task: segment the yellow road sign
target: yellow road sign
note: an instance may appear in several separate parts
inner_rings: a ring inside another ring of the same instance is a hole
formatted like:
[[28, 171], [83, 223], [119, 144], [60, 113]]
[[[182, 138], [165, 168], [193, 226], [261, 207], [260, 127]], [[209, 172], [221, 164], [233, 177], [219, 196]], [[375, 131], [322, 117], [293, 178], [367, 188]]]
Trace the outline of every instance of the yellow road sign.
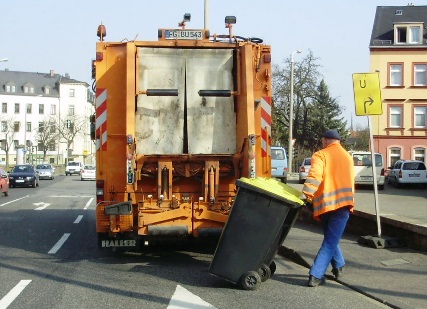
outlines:
[[353, 73], [353, 85], [356, 115], [360, 116], [367, 115], [382, 115], [382, 105], [380, 85], [379, 77], [379, 73]]

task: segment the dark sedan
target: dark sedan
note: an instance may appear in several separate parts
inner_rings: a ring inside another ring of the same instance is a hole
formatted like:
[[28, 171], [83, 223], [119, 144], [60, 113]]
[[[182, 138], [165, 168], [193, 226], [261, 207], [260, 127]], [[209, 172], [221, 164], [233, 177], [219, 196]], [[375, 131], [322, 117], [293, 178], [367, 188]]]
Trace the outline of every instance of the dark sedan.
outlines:
[[39, 186], [39, 174], [36, 170], [33, 165], [27, 164], [23, 164], [25, 165], [16, 165], [9, 174], [9, 177], [10, 187], [16, 187], [20, 186], [29, 187], [34, 187]]

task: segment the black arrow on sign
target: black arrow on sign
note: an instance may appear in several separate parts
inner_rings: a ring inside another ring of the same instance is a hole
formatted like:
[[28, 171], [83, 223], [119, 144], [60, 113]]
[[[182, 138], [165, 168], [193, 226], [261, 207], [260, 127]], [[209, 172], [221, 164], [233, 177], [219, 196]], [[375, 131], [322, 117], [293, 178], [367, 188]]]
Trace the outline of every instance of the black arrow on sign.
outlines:
[[365, 115], [367, 112], [367, 104], [371, 105], [375, 102], [374, 101], [371, 97], [368, 97], [368, 100], [364, 101], [364, 105]]

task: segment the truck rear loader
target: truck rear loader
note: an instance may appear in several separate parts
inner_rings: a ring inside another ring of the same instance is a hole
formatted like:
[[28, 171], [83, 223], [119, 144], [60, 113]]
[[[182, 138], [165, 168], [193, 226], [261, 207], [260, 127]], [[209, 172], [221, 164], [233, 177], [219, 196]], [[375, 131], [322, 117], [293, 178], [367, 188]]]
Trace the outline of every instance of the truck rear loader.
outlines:
[[96, 95], [96, 113], [91, 119], [91, 134], [96, 143], [96, 227], [99, 248], [119, 248], [132, 249], [156, 240], [173, 237], [199, 238], [219, 234], [226, 222], [236, 194], [236, 180], [242, 177], [271, 177], [270, 140], [271, 128], [271, 48], [258, 38], [246, 38], [233, 35], [232, 28], [236, 18], [228, 16], [226, 20], [227, 35], [211, 35], [208, 29], [186, 29], [183, 21], [178, 29], [158, 29], [158, 41], [133, 41], [105, 42], [106, 28], [102, 24], [98, 29], [99, 41], [96, 45], [96, 59], [91, 62]]

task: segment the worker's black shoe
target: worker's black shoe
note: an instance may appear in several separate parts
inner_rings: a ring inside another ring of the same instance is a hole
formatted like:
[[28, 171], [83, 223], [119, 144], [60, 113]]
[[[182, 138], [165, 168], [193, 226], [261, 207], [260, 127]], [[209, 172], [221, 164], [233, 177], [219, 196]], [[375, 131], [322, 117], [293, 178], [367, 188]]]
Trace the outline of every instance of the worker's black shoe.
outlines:
[[342, 272], [342, 267], [338, 268], [333, 268], [332, 271], [333, 275], [335, 279], [336, 280], [342, 277], [343, 273]]
[[310, 274], [309, 279], [307, 285], [307, 286], [311, 287], [315, 287], [321, 285], [323, 285], [325, 283], [325, 279], [324, 277], [320, 279], [315, 277], [311, 275]]

